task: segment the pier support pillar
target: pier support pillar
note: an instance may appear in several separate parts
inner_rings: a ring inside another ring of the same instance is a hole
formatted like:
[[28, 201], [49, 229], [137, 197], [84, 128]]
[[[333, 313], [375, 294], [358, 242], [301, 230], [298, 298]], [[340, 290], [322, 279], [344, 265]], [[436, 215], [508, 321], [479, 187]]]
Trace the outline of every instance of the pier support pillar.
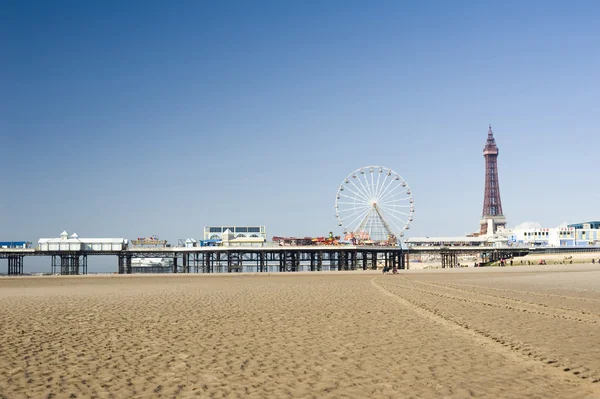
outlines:
[[76, 253], [74, 254], [70, 254], [52, 255], [51, 266], [52, 274], [71, 275], [87, 274], [87, 254], [80, 254]]
[[185, 252], [182, 255], [183, 269], [183, 273], [188, 273], [190, 272], [189, 267], [189, 253]]
[[124, 256], [120, 255], [117, 256], [118, 260], [118, 274], [124, 274]]
[[212, 254], [210, 253], [205, 253], [204, 264], [204, 272], [206, 273], [210, 273], [212, 272], [211, 263]]
[[131, 255], [127, 255], [125, 258], [125, 273], [128, 274], [132, 274], [132, 257]]
[[14, 275], [23, 275], [23, 267], [24, 261], [23, 263], [24, 256], [20, 255], [15, 255], [17, 256], [9, 256], [8, 259], [8, 274], [9, 276]]
[[173, 273], [177, 273], [178, 271], [178, 259], [175, 253], [175, 256], [173, 258]]
[[285, 270], [285, 260], [287, 255], [285, 251], [281, 251], [280, 253], [279, 251], [279, 270], [280, 272], [284, 272]]

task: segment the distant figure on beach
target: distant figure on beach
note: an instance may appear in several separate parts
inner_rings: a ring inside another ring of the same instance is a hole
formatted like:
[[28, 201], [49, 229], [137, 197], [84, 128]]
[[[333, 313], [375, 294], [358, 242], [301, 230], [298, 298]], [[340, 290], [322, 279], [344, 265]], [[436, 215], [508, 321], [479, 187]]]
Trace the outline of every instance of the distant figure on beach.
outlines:
[[510, 262], [510, 266], [513, 266], [513, 261], [511, 258]]

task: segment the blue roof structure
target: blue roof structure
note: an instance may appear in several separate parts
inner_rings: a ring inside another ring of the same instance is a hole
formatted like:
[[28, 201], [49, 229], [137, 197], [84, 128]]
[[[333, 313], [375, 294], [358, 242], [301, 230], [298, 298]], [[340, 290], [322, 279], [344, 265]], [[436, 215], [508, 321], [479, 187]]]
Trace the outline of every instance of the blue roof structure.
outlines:
[[3, 242], [0, 242], [0, 247], [9, 248], [20, 248], [27, 247], [32, 244], [30, 243], [32, 242], [24, 241], [7, 241]]
[[600, 221], [587, 221], [589, 222], [584, 222], [572, 224], [569, 224], [568, 227], [579, 229], [583, 229], [583, 225], [585, 224], [589, 224], [591, 229], [600, 229]]

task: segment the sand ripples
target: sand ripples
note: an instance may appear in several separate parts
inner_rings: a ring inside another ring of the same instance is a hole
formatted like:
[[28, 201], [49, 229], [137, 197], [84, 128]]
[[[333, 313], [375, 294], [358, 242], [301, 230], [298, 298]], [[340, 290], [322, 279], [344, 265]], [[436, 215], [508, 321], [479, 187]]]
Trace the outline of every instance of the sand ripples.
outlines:
[[542, 291], [500, 290], [445, 279], [424, 274], [397, 275], [328, 273], [310, 274], [221, 276], [91, 277], [84, 278], [0, 279], [0, 398], [78, 397], [118, 398], [129, 397], [257, 397], [347, 397], [429, 398], [433, 397], [558, 398], [586, 398], [595, 390], [598, 369], [598, 313], [586, 305], [596, 299], [592, 296], [563, 301], [551, 296], [544, 297]]

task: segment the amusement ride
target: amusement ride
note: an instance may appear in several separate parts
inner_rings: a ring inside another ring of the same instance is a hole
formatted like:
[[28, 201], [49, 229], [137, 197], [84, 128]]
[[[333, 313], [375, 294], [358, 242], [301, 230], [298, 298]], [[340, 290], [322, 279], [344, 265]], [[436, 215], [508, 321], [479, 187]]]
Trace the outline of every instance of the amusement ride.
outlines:
[[335, 203], [335, 215], [344, 232], [344, 240], [362, 244], [387, 245], [398, 245], [398, 239], [404, 236], [404, 232], [409, 229], [409, 225], [413, 221], [414, 201], [411, 190], [406, 181], [394, 170], [381, 166], [365, 166], [356, 170], [346, 177], [338, 188]]

